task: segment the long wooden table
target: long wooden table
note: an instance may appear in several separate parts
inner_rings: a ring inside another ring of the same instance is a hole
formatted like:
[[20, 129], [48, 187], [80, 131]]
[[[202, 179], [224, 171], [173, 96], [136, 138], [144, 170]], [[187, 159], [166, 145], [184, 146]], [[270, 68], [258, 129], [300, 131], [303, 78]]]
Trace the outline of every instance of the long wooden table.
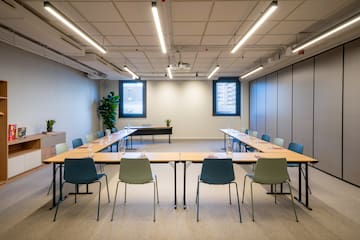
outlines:
[[[232, 129], [220, 129], [220, 131], [224, 133], [224, 147], [226, 143], [226, 135], [236, 139], [253, 148], [259, 151], [254, 154], [259, 157], [280, 158], [286, 158], [288, 162], [297, 163], [299, 164], [298, 171], [298, 196], [296, 199], [306, 207], [311, 210], [309, 203], [309, 194], [308, 163], [316, 163], [319, 161], [315, 159], [302, 154], [300, 154], [266, 141], [264, 141], [256, 137], [248, 135], [239, 131]], [[305, 174], [304, 178], [305, 186], [305, 202], [302, 201], [302, 177], [301, 170], [303, 164], [305, 167]], [[233, 154], [236, 156], [236, 153]]]

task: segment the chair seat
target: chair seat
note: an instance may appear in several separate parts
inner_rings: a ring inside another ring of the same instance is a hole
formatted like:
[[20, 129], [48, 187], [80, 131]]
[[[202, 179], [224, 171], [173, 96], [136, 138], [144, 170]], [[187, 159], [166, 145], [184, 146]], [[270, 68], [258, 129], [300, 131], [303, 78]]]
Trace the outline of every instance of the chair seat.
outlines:
[[99, 173], [101, 174], [97, 174], [98, 179], [99, 179], [106, 175], [105, 173]]
[[299, 163], [288, 163], [287, 166], [290, 167], [299, 167]]

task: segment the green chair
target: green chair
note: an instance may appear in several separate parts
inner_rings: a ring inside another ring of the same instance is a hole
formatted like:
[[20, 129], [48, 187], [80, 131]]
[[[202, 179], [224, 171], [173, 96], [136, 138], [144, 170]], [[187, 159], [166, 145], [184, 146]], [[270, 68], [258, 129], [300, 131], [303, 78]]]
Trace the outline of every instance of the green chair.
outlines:
[[272, 139], [272, 143], [277, 145], [281, 147], [284, 147], [284, 139], [282, 138], [277, 138], [279, 137]]
[[206, 158], [203, 162], [202, 167], [201, 174], [198, 178], [196, 197], [197, 213], [197, 221], [199, 221], [199, 213], [200, 203], [199, 199], [200, 183], [204, 183], [214, 185], [229, 185], [229, 200], [231, 205], [231, 192], [230, 185], [235, 183], [236, 188], [238, 207], [240, 222], [242, 222], [238, 191], [237, 183], [235, 182], [235, 178], [232, 159], [228, 158], [224, 159], [216, 159]]
[[92, 134], [87, 134], [85, 137], [86, 144], [87, 143], [91, 143], [94, 139], [94, 135]]
[[73, 139], [72, 142], [73, 149], [77, 148], [83, 145], [83, 142], [81, 138], [75, 138], [77, 139]]
[[[58, 155], [62, 153], [67, 152], [69, 149], [66, 143], [60, 143], [55, 145], [55, 151], [56, 155]], [[48, 189], [47, 195], [49, 195], [50, 191], [51, 191], [53, 184], [52, 180], [51, 182]], [[55, 174], [56, 174], [59, 167], [58, 165], [55, 170]]]
[[[100, 179], [105, 175], [107, 191], [108, 198], [108, 202], [110, 202], [110, 198], [108, 184], [108, 180], [107, 175], [103, 173], [97, 174], [94, 162], [92, 158], [82, 158], [80, 159], [65, 159], [64, 164], [64, 182], [61, 187], [61, 191], [65, 183], [69, 183], [77, 185], [82, 184], [89, 184], [97, 182], [99, 183], [98, 203], [97, 216], [97, 221], [99, 220], [100, 208], [101, 187], [101, 183]], [[59, 196], [59, 201], [56, 208], [55, 214], [53, 220], [55, 223], [60, 204], [62, 200]], [[77, 201], [77, 195], [75, 191], [75, 204]]]
[[125, 183], [125, 189], [124, 204], [126, 203], [127, 189], [127, 184], [140, 184], [153, 183], [154, 187], [153, 208], [153, 220], [155, 223], [155, 209], [156, 197], [158, 205], [159, 203], [158, 189], [157, 176], [155, 175], [153, 176], [151, 169], [149, 160], [146, 158], [142, 158], [132, 159], [122, 158], [120, 164], [119, 179], [117, 183], [112, 213], [111, 222], [113, 219], [116, 203], [118, 188], [120, 182]]
[[[242, 203], [244, 203], [244, 197], [246, 178], [247, 177], [251, 178], [252, 180], [250, 187], [251, 187], [251, 195], [252, 215], [252, 219], [254, 222], [254, 214], [253, 193], [253, 183], [265, 184], [269, 184], [269, 185], [286, 183], [288, 184], [292, 202], [293, 207], [296, 220], [298, 223], [298, 219], [293, 198], [291, 187], [289, 182], [289, 178], [287, 170], [287, 162], [285, 158], [274, 159], [268, 158], [261, 158], [257, 160], [257, 161], [254, 173], [247, 173], [244, 178], [244, 186], [243, 190]], [[274, 193], [275, 197], [275, 204], [276, 202], [276, 193]]]

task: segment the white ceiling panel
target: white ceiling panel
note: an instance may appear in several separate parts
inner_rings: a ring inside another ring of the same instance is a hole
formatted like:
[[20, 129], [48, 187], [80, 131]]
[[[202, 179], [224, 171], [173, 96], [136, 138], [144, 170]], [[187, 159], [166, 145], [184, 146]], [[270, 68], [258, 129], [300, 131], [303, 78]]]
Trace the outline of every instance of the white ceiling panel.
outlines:
[[201, 52], [198, 52], [197, 57], [198, 58], [214, 58], [218, 56], [220, 52], [221, 51], [205, 51]]
[[[100, 35], [101, 33], [94, 27], [89, 23], [87, 22], [77, 22], [76, 25], [83, 30], [88, 34], [93, 35]], [[73, 34], [72, 32], [71, 34]]]
[[137, 40], [139, 41], [140, 45], [147, 46], [157, 46], [159, 45], [159, 41], [158, 37], [154, 36], [140, 36], [136, 38], [138, 39]]
[[[279, 0], [281, 1], [278, 1], [278, 7], [274, 13], [269, 17], [269, 21], [277, 21], [282, 20], [295, 10], [303, 1], [299, 0], [283, 1]], [[270, 5], [271, 1], [261, 1], [256, 7], [252, 13], [249, 16], [247, 20], [256, 20], [269, 5]]]
[[123, 56], [124, 55], [129, 58], [146, 58], [144, 54], [142, 53], [144, 52], [136, 51], [125, 51], [127, 52], [123, 52]]
[[[265, 34], [281, 22], [279, 21], [266, 21], [256, 30], [255, 34]], [[252, 26], [255, 22], [253, 21], [244, 21], [239, 29], [237, 33], [238, 34], [242, 35], [247, 33]]]
[[256, 51], [246, 50], [244, 54], [245, 59], [248, 58], [259, 58], [263, 56], [266, 57], [272, 54], [274, 52], [272, 51]]
[[174, 36], [174, 44], [179, 45], [198, 45], [200, 44], [201, 36]]
[[[162, 53], [163, 52], [157, 51], [149, 51], [144, 53], [151, 59], [156, 58], [163, 58], [167, 59], [168, 57], [167, 55]], [[158, 42], [158, 39], [157, 40]]]
[[72, 2], [72, 4], [87, 20], [92, 21], [103, 22], [101, 21], [108, 22], [115, 22], [122, 21], [122, 20], [116, 9], [115, 9], [113, 4], [109, 2], [85, 2], [87, 3], [81, 2]]
[[188, 1], [184, 2], [172, 2], [172, 16], [174, 21], [205, 21], [208, 19], [210, 11], [212, 4], [212, 2], [208, 1]]
[[173, 34], [176, 35], [202, 35], [204, 31], [206, 23], [204, 22], [174, 22], [173, 25]]
[[249, 13], [255, 5], [257, 3], [254, 1], [217, 1], [219, 2], [215, 2], [215, 5], [211, 15], [211, 20], [220, 21], [234, 21], [245, 20], [247, 17]]
[[230, 35], [226, 36], [204, 36], [202, 43], [202, 45], [227, 45], [232, 36]]
[[305, 30], [315, 23], [315, 21], [286, 21], [282, 22], [269, 32], [269, 34], [296, 34]]
[[122, 16], [129, 22], [140, 22], [153, 21], [152, 18], [151, 5], [151, 1], [138, 2], [134, 2], [128, 1], [130, 2], [115, 2], [115, 3], [119, 10]]
[[262, 39], [257, 42], [257, 44], [272, 45], [288, 45], [296, 40], [296, 36], [294, 35], [267, 35], [262, 38]]
[[147, 36], [145, 35], [152, 36], [156, 36], [157, 34], [156, 29], [154, 23], [150, 22], [132, 22], [128, 24], [132, 32], [136, 35]]
[[112, 44], [110, 45], [121, 46], [138, 46], [138, 45], [135, 40], [132, 36], [107, 36], [106, 39]]
[[240, 24], [240, 22], [209, 22], [207, 26], [206, 31], [205, 33], [211, 35], [233, 35], [236, 29]]
[[130, 30], [129, 32], [127, 25], [121, 22], [94, 22], [93, 25], [104, 35], [114, 35], [127, 36], [131, 35]]

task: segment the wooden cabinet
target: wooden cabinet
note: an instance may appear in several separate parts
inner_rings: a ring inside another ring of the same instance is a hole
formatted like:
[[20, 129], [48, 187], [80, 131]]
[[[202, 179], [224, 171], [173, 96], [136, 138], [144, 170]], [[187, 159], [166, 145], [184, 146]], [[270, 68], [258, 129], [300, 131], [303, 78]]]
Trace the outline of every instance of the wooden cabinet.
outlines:
[[7, 81], [0, 80], [0, 182], [6, 181], [7, 179], [7, 163], [8, 156], [7, 135], [7, 85]]
[[41, 140], [41, 158], [42, 160], [55, 156], [55, 145], [59, 143], [63, 143], [66, 142], [66, 133], [64, 132], [50, 132], [52, 133], [43, 134]]

